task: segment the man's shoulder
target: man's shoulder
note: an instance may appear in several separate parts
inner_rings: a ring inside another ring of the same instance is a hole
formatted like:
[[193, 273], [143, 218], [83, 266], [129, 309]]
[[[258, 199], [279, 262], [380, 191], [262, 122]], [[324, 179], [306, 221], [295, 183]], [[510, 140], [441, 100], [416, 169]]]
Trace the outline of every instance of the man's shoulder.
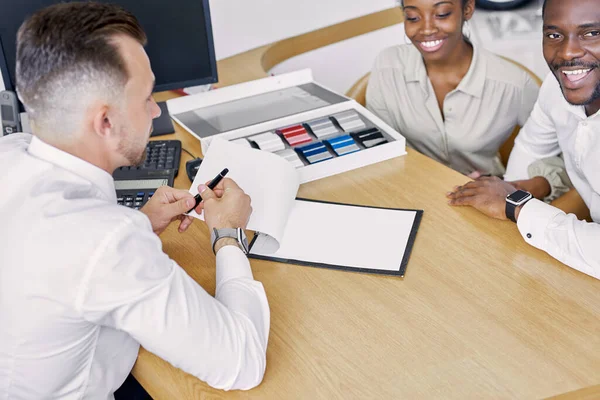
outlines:
[[32, 138], [32, 134], [22, 133], [16, 133], [6, 136], [0, 137], [0, 159], [5, 160], [10, 157], [16, 155], [24, 154], [27, 150]]
[[31, 141], [33, 136], [28, 133], [16, 133], [6, 136], [0, 137], [0, 150], [4, 151], [12, 149], [27, 148]]
[[150, 222], [144, 213], [122, 206], [110, 203], [102, 200], [92, 201], [80, 211], [79, 215], [74, 215], [74, 219], [81, 219], [87, 224], [89, 231], [93, 230], [98, 235], [103, 235], [122, 230], [130, 230], [133, 232], [144, 230], [145, 231], [151, 231], [151, 226]]

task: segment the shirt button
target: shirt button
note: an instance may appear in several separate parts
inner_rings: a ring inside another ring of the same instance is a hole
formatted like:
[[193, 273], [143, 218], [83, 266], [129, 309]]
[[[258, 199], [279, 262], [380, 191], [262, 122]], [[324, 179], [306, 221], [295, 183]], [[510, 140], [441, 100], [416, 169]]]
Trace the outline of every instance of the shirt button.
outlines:
[[531, 239], [532, 238], [532, 234], [529, 233], [526, 235], [528, 239]]
[[587, 121], [586, 123], [585, 121], [580, 124], [584, 127], [588, 126], [587, 125]]

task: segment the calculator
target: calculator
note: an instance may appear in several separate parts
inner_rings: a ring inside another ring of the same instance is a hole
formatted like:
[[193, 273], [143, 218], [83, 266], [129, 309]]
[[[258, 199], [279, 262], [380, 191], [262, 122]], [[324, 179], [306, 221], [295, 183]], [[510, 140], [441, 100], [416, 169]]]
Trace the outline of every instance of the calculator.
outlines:
[[118, 204], [135, 209], [140, 209], [155, 193], [158, 188], [162, 186], [173, 186], [174, 180], [178, 173], [181, 155], [181, 142], [178, 140], [165, 140], [161, 141], [152, 141], [148, 143], [146, 150], [146, 157], [143, 163], [139, 166], [129, 166], [121, 167], [114, 171], [113, 175], [117, 197]]

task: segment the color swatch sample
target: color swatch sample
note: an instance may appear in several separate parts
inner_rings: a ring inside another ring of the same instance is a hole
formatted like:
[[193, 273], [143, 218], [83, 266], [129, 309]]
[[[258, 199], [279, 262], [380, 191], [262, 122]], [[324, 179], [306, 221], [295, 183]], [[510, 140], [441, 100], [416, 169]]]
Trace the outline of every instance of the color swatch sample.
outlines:
[[363, 146], [368, 149], [388, 142], [380, 131], [376, 128], [372, 128], [365, 130], [352, 134], [353, 138]]
[[350, 132], [366, 128], [366, 125], [357, 112], [353, 110], [349, 110], [334, 115], [333, 117], [335, 119], [345, 132]]
[[350, 135], [343, 135], [338, 137], [326, 140], [324, 141], [330, 145], [335, 153], [339, 156], [355, 152], [360, 151], [360, 149], [354, 140]]
[[277, 134], [273, 132], [266, 132], [261, 134], [250, 137], [249, 140], [255, 142], [258, 147], [262, 150], [273, 152], [279, 151], [285, 149], [285, 145], [281, 138]]
[[306, 123], [312, 132], [317, 138], [321, 139], [328, 136], [340, 133], [338, 129], [330, 118], [322, 118], [322, 119], [311, 121]]
[[231, 141], [231, 142], [237, 144], [245, 146], [243, 147], [247, 147], [251, 148], [252, 146], [249, 141], [245, 138], [239, 138], [241, 139], [236, 139]]
[[301, 125], [296, 125], [290, 127], [279, 129], [278, 128], [277, 133], [283, 136], [289, 144], [291, 146], [312, 142], [312, 139], [305, 128]]
[[290, 162], [292, 163], [292, 165], [296, 168], [302, 167], [305, 165], [304, 164], [296, 152], [292, 149], [285, 149], [287, 150], [280, 151], [276, 153], [278, 155], [284, 158]]
[[320, 142], [318, 142], [296, 149], [296, 150], [304, 156], [310, 164], [312, 164], [333, 158], [333, 157], [324, 144]]

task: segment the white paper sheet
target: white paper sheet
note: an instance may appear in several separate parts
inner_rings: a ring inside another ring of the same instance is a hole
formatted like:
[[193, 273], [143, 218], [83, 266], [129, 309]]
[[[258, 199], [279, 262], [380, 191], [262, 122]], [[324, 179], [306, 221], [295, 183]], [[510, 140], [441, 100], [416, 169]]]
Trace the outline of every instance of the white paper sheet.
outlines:
[[[254, 247], [265, 254], [273, 253], [278, 249], [284, 232], [288, 216], [293, 206], [299, 186], [299, 177], [291, 163], [279, 156], [263, 151], [238, 145], [216, 137], [212, 142], [189, 191], [194, 195], [198, 193], [197, 189], [199, 185], [211, 180], [226, 167], [230, 171], [227, 177], [232, 179], [250, 196], [253, 212], [248, 223], [247, 229], [260, 233], [255, 243]], [[191, 216], [202, 219], [196, 212], [191, 212]]]
[[259, 248], [252, 247], [251, 254], [261, 255], [289, 260], [294, 260], [318, 264], [394, 272], [400, 270], [409, 242], [410, 235], [418, 213], [414, 210], [405, 210], [383, 209], [296, 200], [291, 211], [279, 250], [272, 255]]

